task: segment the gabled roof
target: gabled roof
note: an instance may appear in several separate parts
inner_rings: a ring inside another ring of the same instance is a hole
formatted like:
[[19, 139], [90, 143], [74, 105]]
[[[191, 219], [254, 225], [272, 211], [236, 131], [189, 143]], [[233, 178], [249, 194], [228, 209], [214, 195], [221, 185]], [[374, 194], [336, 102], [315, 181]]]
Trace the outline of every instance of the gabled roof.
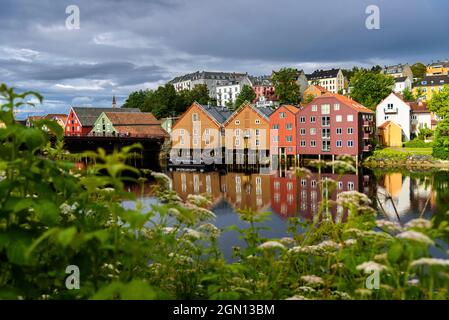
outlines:
[[315, 71], [311, 74], [307, 74], [306, 76], [308, 80], [322, 79], [329, 78], [333, 78], [337, 77], [338, 73], [339, 73], [340, 69], [332, 69], [328, 70], [317, 70]]
[[402, 127], [398, 124], [389, 120], [387, 121], [385, 121], [381, 126], [380, 124], [379, 129], [384, 129], [391, 125], [394, 125], [400, 128]]
[[140, 109], [136, 108], [109, 108], [89, 107], [72, 107], [72, 109], [75, 113], [82, 126], [93, 126], [93, 125], [102, 112], [136, 112], [140, 113]]
[[274, 111], [274, 109], [267, 107], [257, 107], [253, 105], [246, 101], [242, 104], [240, 108], [233, 112], [223, 124], [225, 125], [232, 119], [242, 111], [245, 107], [249, 107], [257, 113], [263, 118], [267, 121], [269, 121], [269, 117]]
[[432, 63], [428, 66], [431, 67], [438, 67], [449, 68], [449, 61], [437, 61]]
[[220, 124], [222, 124], [230, 117], [232, 113], [228, 108], [224, 106], [220, 106], [202, 105], [198, 104], [205, 112], [217, 122]]
[[404, 76], [403, 77], [399, 77], [395, 78], [395, 82], [397, 83], [401, 82], [405, 82], [406, 81], [408, 77]]
[[105, 114], [114, 126], [131, 125], [160, 125], [160, 121], [159, 121], [150, 113], [125, 112], [105, 112]]
[[[317, 99], [329, 98], [332, 97], [336, 99], [341, 103], [353, 109], [358, 112], [367, 113], [374, 113], [374, 112], [361, 104], [353, 100], [342, 95], [330, 93], [325, 94], [315, 98], [314, 101]], [[313, 100], [312, 102], [309, 104], [313, 104]]]
[[412, 113], [430, 113], [430, 111], [428, 108], [426, 103], [422, 102], [407, 102], [407, 103], [410, 107]]
[[292, 105], [282, 105], [275, 110], [273, 110], [272, 114], [276, 111], [282, 108], [285, 108], [286, 109], [293, 114], [299, 113], [300, 109]]

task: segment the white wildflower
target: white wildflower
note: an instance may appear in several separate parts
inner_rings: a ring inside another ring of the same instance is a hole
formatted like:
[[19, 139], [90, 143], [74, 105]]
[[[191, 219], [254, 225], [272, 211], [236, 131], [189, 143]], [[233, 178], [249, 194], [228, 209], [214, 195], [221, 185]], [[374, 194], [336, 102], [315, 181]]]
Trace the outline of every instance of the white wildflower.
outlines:
[[285, 246], [279, 242], [275, 241], [267, 241], [257, 247], [260, 249], [273, 249], [277, 248], [281, 249], [285, 249]]
[[355, 191], [345, 191], [347, 192], [342, 192], [337, 195], [337, 204], [338, 204], [344, 207], [351, 207], [368, 206], [371, 204], [371, 200], [368, 197], [368, 196], [362, 193]]
[[434, 243], [428, 236], [422, 233], [415, 231], [406, 231], [401, 233], [396, 236], [397, 238], [410, 240], [428, 245], [433, 245]]
[[331, 294], [333, 296], [337, 298], [337, 299], [348, 300], [352, 300], [352, 298], [348, 293], [340, 291], [332, 291]]
[[427, 258], [422, 258], [412, 262], [411, 265], [412, 267], [421, 266], [426, 266], [424, 265], [431, 266], [437, 266], [448, 267], [449, 265], [449, 259], [428, 258]]
[[305, 276], [301, 276], [301, 280], [302, 280], [307, 283], [311, 285], [317, 285], [324, 284], [324, 280], [321, 277], [313, 275], [303, 275]]
[[152, 172], [151, 175], [166, 188], [170, 188], [172, 184], [172, 181], [170, 177], [165, 174], [158, 172]]
[[361, 264], [356, 267], [357, 270], [361, 270], [365, 273], [370, 273], [373, 271], [381, 272], [382, 271], [387, 269], [388, 268], [384, 265], [377, 263], [373, 261], [368, 261]]
[[405, 224], [405, 227], [408, 229], [418, 228], [419, 229], [428, 229], [432, 228], [432, 222], [428, 220], [420, 218], [418, 218], [410, 221]]
[[386, 261], [387, 259], [387, 253], [382, 253], [384, 254], [377, 254], [374, 256], [374, 260], [379, 261]]
[[307, 293], [313, 293], [317, 291], [313, 288], [308, 286], [301, 286], [297, 288], [299, 289], [297, 290]]
[[170, 227], [166, 227], [162, 229], [163, 232], [167, 234], [174, 233], [176, 230], [176, 228]]
[[168, 215], [171, 216], [176, 217], [176, 218], [180, 216], [180, 211], [178, 209], [174, 208], [170, 208], [168, 211]]
[[303, 178], [311, 176], [312, 172], [309, 169], [300, 167], [296, 169], [296, 175], [299, 177], [305, 177]]
[[337, 262], [339, 263], [332, 264], [330, 268], [333, 270], [344, 269], [345, 267], [345, 265], [341, 262]]
[[185, 236], [194, 240], [197, 240], [203, 237], [202, 233], [196, 230], [188, 228], [185, 228]]
[[221, 233], [220, 229], [218, 228], [214, 225], [210, 223], [205, 223], [198, 227], [199, 230], [203, 231], [208, 234], [213, 238], [216, 239], [220, 237]]
[[286, 299], [287, 300], [310, 300], [301, 295], [295, 295]]
[[317, 247], [326, 250], [337, 250], [341, 248], [341, 245], [331, 240], [327, 240], [318, 244]]
[[295, 240], [293, 238], [289, 237], [284, 237], [280, 239], [279, 242], [286, 246], [295, 244]]
[[329, 168], [330, 167], [332, 167], [337, 171], [342, 172], [342, 171], [346, 173], [356, 172], [356, 171], [355, 167], [351, 164], [347, 162], [339, 160], [335, 160], [328, 163]]
[[177, 262], [181, 264], [189, 264], [194, 262], [192, 258], [182, 255], [171, 253], [168, 255], [171, 259], [172, 258]]
[[406, 282], [411, 286], [418, 286], [419, 284], [419, 279], [411, 279]]
[[197, 195], [189, 194], [187, 197], [188, 202], [200, 207], [208, 207], [212, 205], [212, 202], [208, 199], [205, 197], [201, 195]]
[[381, 219], [382, 220], [376, 220], [376, 226], [382, 229], [386, 229], [390, 231], [397, 232], [403, 231], [401, 226], [398, 222]]
[[348, 239], [344, 241], [345, 246], [351, 246], [357, 244], [357, 240], [355, 239], [351, 239], [353, 238], [349, 239]]

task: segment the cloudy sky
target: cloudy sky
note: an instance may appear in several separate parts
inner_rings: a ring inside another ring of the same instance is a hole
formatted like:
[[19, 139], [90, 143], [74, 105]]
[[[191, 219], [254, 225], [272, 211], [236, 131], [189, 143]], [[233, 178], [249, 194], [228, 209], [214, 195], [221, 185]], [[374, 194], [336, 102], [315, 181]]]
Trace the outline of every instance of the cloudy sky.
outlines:
[[[265, 74], [283, 66], [302, 68], [309, 72], [317, 68], [365, 66], [422, 61], [426, 63], [436, 60], [449, 58], [449, 0], [312, 0], [96, 0], [0, 0], [0, 81], [24, 90], [38, 90], [46, 99], [32, 114], [67, 111], [71, 105], [84, 106], [110, 106], [113, 93], [122, 104], [130, 92], [142, 88], [154, 88], [178, 75], [199, 70], [247, 72], [254, 75]], [[380, 30], [369, 30], [365, 27], [366, 9], [370, 5], [377, 5], [380, 10]], [[70, 5], [77, 5], [80, 10], [80, 28], [76, 30], [66, 28], [66, 8]], [[25, 109], [22, 117], [30, 114]]]

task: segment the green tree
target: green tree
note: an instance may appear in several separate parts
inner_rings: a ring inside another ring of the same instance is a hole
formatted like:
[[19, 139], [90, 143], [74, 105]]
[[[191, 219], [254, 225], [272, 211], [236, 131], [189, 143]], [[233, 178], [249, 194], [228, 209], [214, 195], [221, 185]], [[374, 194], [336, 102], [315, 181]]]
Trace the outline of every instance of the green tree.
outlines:
[[445, 85], [441, 91], [439, 92], [435, 91], [433, 95], [431, 100], [429, 101], [428, 106], [429, 110], [436, 113], [439, 116], [445, 119], [445, 120], [449, 119], [449, 85]]
[[244, 85], [236, 100], [235, 105], [236, 108], [239, 108], [245, 101], [252, 102], [256, 99], [256, 95], [252, 87], [248, 85]]
[[422, 88], [420, 87], [419, 86], [416, 90], [414, 97], [414, 100], [417, 100], [425, 97], [425, 94]]
[[315, 96], [312, 94], [308, 94], [305, 99], [304, 103], [307, 104], [311, 102], [315, 99]]
[[374, 111], [376, 106], [379, 103], [391, 93], [394, 85], [394, 78], [390, 76], [380, 73], [370, 71], [362, 70], [355, 73], [351, 80], [352, 89], [351, 90], [351, 98], [369, 108]]
[[426, 65], [420, 62], [414, 63], [411, 67], [413, 74], [414, 78], [423, 79], [421, 78], [425, 77], [427, 69]]
[[292, 68], [283, 68], [278, 71], [273, 71], [272, 76], [272, 80], [275, 90], [276, 95], [279, 99], [279, 104], [286, 104], [288, 103], [293, 104], [297, 104], [301, 101], [300, 92], [300, 87], [297, 81], [297, 77], [298, 73], [296, 69]]
[[128, 97], [123, 106], [121, 107], [126, 108], [142, 108], [144, 104], [146, 98], [150, 95], [150, 91], [148, 90], [141, 90], [133, 92], [128, 96]]
[[405, 89], [402, 94], [403, 96], [404, 101], [414, 101], [415, 99], [414, 95], [413, 94], [409, 88], [405, 88]]

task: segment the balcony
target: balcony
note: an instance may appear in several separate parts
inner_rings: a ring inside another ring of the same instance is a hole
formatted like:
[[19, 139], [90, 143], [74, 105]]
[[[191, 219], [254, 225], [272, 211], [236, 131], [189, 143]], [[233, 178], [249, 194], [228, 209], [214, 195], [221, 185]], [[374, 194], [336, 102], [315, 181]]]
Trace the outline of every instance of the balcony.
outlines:
[[371, 134], [369, 133], [364, 133], [363, 136], [364, 141], [365, 140], [369, 140], [371, 138]]
[[368, 120], [364, 120], [363, 122], [363, 126], [365, 127], [369, 127], [372, 126], [372, 121]]
[[388, 108], [384, 108], [384, 113], [387, 114], [394, 114], [398, 112], [398, 108], [396, 107], [390, 108], [386, 107]]
[[372, 146], [370, 145], [365, 145], [363, 149], [363, 152], [367, 152], [371, 151]]

